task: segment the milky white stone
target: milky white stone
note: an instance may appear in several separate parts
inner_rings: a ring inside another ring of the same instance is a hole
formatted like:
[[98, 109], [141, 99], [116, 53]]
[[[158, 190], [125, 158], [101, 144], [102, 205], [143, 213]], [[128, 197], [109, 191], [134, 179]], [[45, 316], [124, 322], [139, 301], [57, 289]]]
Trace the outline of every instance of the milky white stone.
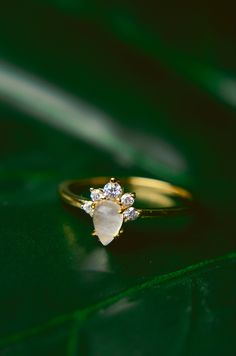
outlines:
[[97, 204], [94, 210], [93, 219], [94, 226], [96, 234], [103, 245], [107, 245], [113, 240], [115, 236], [117, 236], [119, 232], [123, 222], [123, 215], [119, 213], [120, 207], [116, 202], [107, 200], [105, 200], [98, 203]]

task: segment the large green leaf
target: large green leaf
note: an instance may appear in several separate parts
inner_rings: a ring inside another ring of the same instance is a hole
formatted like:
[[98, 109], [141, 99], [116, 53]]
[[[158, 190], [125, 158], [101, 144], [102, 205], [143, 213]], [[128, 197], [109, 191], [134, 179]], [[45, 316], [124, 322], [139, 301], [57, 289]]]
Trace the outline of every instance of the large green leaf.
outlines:
[[[177, 29], [169, 42], [167, 27], [171, 27], [172, 21], [163, 21], [164, 5], [154, 14], [140, 3], [118, 3], [104, 7], [96, 2], [54, 1], [38, 2], [24, 1], [2, 6], [0, 16], [0, 146], [0, 217], [0, 279], [1, 283], [0, 306], [0, 355], [166, 355], [235, 355], [236, 290], [235, 285], [235, 181], [234, 160], [235, 144], [234, 133], [235, 79], [233, 63], [227, 42], [231, 40], [230, 29], [223, 29], [214, 22], [218, 13], [217, 8], [208, 20], [212, 30], [208, 35], [209, 52], [205, 50], [206, 42], [201, 36], [207, 25], [201, 25], [204, 15], [190, 11], [189, 15], [193, 22], [187, 31], [184, 26]], [[96, 175], [125, 176], [132, 175], [149, 176], [164, 179], [191, 189], [199, 206], [192, 216], [186, 217], [143, 221], [127, 224], [124, 236], [105, 248], [91, 235], [91, 221], [81, 213], [64, 206], [58, 196], [58, 184], [64, 179]], [[176, 9], [179, 23], [187, 24], [186, 14]], [[188, 38], [188, 30], [192, 40], [190, 47], [180, 42]]]

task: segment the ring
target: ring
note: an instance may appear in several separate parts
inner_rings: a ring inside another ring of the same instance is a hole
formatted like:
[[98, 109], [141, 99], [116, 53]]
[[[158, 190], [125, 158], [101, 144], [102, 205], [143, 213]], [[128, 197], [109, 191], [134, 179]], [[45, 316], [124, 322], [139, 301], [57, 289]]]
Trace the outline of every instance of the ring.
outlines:
[[[97, 236], [101, 243], [105, 246], [109, 244], [113, 239], [121, 234], [123, 223], [135, 220], [139, 218], [168, 216], [184, 214], [190, 211], [192, 204], [192, 195], [186, 190], [164, 181], [149, 178], [137, 177], [129, 177], [118, 180], [114, 178], [100, 177], [86, 179], [65, 181], [59, 185], [59, 193], [63, 201], [72, 206], [82, 209], [93, 218], [94, 230], [93, 235]], [[143, 203], [142, 208], [133, 208], [136, 199]], [[90, 188], [90, 200], [82, 195]], [[125, 192], [122, 185], [129, 187], [131, 192]]]

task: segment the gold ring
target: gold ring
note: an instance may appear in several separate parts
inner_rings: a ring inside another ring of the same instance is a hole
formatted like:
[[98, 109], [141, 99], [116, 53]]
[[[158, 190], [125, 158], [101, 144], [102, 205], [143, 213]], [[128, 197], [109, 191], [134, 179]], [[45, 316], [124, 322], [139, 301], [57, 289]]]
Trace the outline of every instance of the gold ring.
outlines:
[[[166, 216], [184, 214], [190, 211], [192, 204], [192, 195], [186, 190], [164, 181], [154, 179], [139, 177], [131, 177], [119, 179], [103, 177], [98, 177], [89, 179], [71, 180], [60, 183], [59, 190], [60, 195], [64, 202], [72, 206], [82, 209], [93, 218], [94, 230], [93, 235], [96, 235], [104, 246], [108, 245], [114, 238], [120, 235], [123, 222], [131, 221], [138, 218]], [[136, 200], [143, 203], [142, 208], [134, 208], [133, 205]], [[82, 195], [90, 188], [90, 200]], [[122, 186], [123, 184], [130, 189], [130, 192], [125, 192]]]

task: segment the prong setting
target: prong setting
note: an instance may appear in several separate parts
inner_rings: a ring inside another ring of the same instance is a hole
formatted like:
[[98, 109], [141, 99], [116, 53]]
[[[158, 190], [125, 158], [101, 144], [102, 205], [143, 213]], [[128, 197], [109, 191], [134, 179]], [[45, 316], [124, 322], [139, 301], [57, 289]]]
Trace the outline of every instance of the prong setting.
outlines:
[[126, 193], [122, 195], [121, 199], [121, 203], [124, 208], [126, 208], [132, 206], [134, 202], [135, 198], [133, 194], [134, 193]]
[[104, 198], [104, 193], [102, 189], [92, 189], [90, 196], [93, 202], [94, 201], [98, 201]]
[[124, 193], [123, 189], [116, 178], [111, 178], [109, 182], [102, 188], [90, 188], [90, 193], [91, 201], [85, 201], [81, 208], [93, 218], [95, 230], [92, 235], [97, 235], [102, 244], [105, 245], [109, 244], [112, 240], [123, 232], [122, 223], [125, 222], [137, 219], [140, 215], [139, 211], [132, 206], [134, 203], [136, 195], [134, 192], [130, 193]]

